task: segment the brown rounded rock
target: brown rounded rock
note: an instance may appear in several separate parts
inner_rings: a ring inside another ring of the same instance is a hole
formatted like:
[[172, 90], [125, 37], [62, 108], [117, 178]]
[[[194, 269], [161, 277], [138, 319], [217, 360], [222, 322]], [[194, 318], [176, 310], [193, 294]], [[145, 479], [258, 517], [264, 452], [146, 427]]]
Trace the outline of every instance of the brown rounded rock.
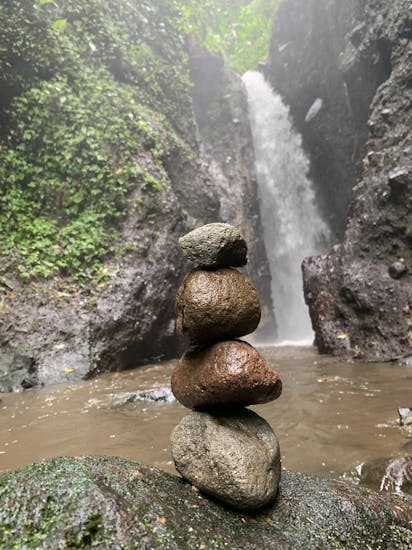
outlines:
[[213, 345], [203, 350], [185, 353], [172, 373], [171, 385], [173, 394], [183, 405], [189, 408], [210, 408], [222, 406], [245, 406], [264, 403], [277, 399], [280, 395], [282, 390], [282, 383], [276, 372], [272, 370], [258, 352], [249, 344], [239, 341], [225, 341]]
[[188, 344], [204, 344], [216, 341], [237, 338], [253, 332], [259, 324], [261, 312], [259, 300], [256, 291], [248, 278], [234, 269], [221, 269], [214, 271], [199, 270], [189, 273], [183, 281], [178, 292], [176, 304], [176, 332]]

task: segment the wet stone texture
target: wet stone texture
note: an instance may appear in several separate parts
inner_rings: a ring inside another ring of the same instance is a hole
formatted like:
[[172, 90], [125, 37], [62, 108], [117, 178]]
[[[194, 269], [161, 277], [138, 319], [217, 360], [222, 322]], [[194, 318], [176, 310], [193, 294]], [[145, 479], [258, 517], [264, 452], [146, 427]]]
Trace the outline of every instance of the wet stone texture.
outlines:
[[340, 482], [315, 478], [302, 474], [283, 472], [279, 493], [274, 503], [259, 513], [248, 514], [231, 511], [205, 498], [179, 478], [134, 462], [110, 457], [86, 457], [82, 458], [61, 458], [26, 467], [17, 472], [0, 476], [0, 539], [4, 548], [34, 548], [44, 550], [56, 550], [61, 548], [144, 549], [161, 549], [206, 548], [225, 549], [230, 548], [254, 550], [258, 548], [285, 550], [304, 548], [308, 550], [357, 549], [363, 548], [407, 550], [412, 544], [412, 533], [408, 528], [412, 512], [412, 500], [392, 495], [383, 495]]
[[203, 350], [185, 353], [172, 373], [171, 385], [173, 393], [182, 404], [189, 408], [210, 408], [222, 406], [245, 406], [268, 402], [276, 399], [280, 396], [282, 389], [282, 383], [276, 372], [271, 369], [257, 351], [247, 343], [239, 341], [227, 341], [217, 343]]
[[255, 290], [248, 278], [237, 271], [232, 269], [220, 269], [215, 271], [200, 270], [189, 273], [183, 281], [178, 293], [176, 303], [176, 329], [178, 336], [182, 338], [185, 343], [192, 345], [211, 343], [215, 341], [236, 338], [246, 335], [254, 331], [258, 326], [261, 313], [259, 299]]
[[389, 491], [406, 493], [412, 496], [412, 456], [405, 456], [401, 457], [376, 459], [362, 464], [359, 474], [359, 482], [363, 485], [377, 491]]
[[262, 418], [248, 409], [238, 409], [229, 414], [214, 415], [204, 412], [192, 412], [185, 416], [172, 433], [172, 455], [177, 469], [182, 476], [202, 491], [238, 509], [254, 511], [274, 500], [279, 484], [281, 469], [279, 444], [271, 426]]
[[0, 393], [6, 392], [26, 390], [36, 386], [38, 384], [36, 363], [34, 359], [25, 355], [15, 353], [13, 354], [4, 354], [0, 359]]
[[185, 256], [198, 267], [216, 268], [234, 266], [232, 267], [242, 266], [247, 263], [247, 244], [239, 230], [231, 225], [223, 223], [213, 223], [205, 225], [190, 232], [179, 239], [179, 244]]

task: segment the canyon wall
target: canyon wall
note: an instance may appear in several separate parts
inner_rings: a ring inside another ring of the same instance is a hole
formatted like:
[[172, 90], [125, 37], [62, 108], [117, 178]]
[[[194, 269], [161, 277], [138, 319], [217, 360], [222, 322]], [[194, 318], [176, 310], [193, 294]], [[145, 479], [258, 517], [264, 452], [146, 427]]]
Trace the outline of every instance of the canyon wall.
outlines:
[[[124, 369], [179, 353], [174, 330], [174, 302], [178, 285], [189, 268], [176, 244], [180, 236], [198, 225], [223, 220], [239, 225], [250, 243], [250, 274], [266, 302], [268, 331], [273, 331], [267, 261], [261, 237], [246, 102], [240, 78], [224, 67], [220, 59], [214, 61], [218, 76], [214, 98], [219, 110], [205, 116], [200, 95], [208, 76], [194, 69], [194, 54], [191, 62], [174, 3], [164, 0], [156, 3], [94, 0], [86, 3], [75, 0], [38, 6], [27, 0], [3, 3], [0, 10], [5, 51], [0, 68], [1, 178], [6, 200], [0, 206], [2, 227], [0, 283], [1, 297], [0, 322], [0, 388], [4, 391], [90, 376], [104, 372]], [[213, 134], [205, 129], [213, 121]]]
[[[412, 137], [411, 133], [412, 67], [412, 15], [410, 2], [406, 0], [386, 1], [352, 0], [345, 2], [325, 0], [310, 0], [304, 3], [296, 0], [284, 0], [279, 10], [272, 39], [270, 58], [264, 69], [273, 84], [289, 104], [296, 125], [302, 133], [305, 147], [312, 161], [311, 175], [315, 182], [320, 203], [329, 216], [333, 229], [341, 242], [328, 255], [305, 259], [303, 266], [304, 290], [320, 352], [346, 354], [368, 360], [390, 360], [407, 357], [412, 353], [412, 247]], [[317, 109], [311, 108], [317, 99]]]

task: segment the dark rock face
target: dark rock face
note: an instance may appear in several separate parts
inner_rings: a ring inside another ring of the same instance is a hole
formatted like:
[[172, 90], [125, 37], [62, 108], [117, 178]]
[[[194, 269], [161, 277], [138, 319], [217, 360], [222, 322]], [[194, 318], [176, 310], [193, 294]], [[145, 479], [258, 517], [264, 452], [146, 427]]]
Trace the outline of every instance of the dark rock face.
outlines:
[[207, 344], [215, 341], [236, 338], [252, 333], [259, 324], [261, 313], [259, 300], [256, 291], [246, 276], [233, 269], [220, 269], [215, 271], [209, 271], [203, 270], [193, 271], [186, 276], [179, 289], [176, 301], [176, 331], [178, 335], [186, 344], [193, 345]]
[[[307, 259], [303, 265], [304, 287], [318, 346], [322, 352], [351, 354], [369, 360], [390, 360], [411, 354], [412, 332], [412, 280], [409, 269], [412, 264], [411, 232], [412, 186], [411, 82], [412, 60], [410, 41], [412, 30], [410, 2], [402, 0], [389, 3], [355, 0], [348, 2], [313, 0], [304, 4], [290, 0], [284, 2], [278, 20], [272, 45], [271, 63], [267, 69], [272, 79], [291, 105], [296, 123], [303, 133], [305, 143], [313, 162], [313, 175], [319, 187], [320, 196], [335, 196], [340, 205], [324, 200], [328, 207], [338, 212], [347, 201], [348, 190], [360, 178], [354, 189], [348, 224], [342, 246], [335, 247], [327, 256]], [[318, 115], [305, 125], [304, 112], [316, 97], [323, 98], [324, 105]], [[394, 265], [400, 262], [407, 268], [398, 279], [393, 279]], [[288, 25], [283, 18], [289, 17], [294, 10], [299, 10], [300, 15]], [[286, 65], [292, 80], [282, 78]], [[320, 178], [324, 160], [327, 167]], [[336, 227], [338, 233], [342, 227], [340, 220]], [[346, 199], [337, 188], [344, 190]], [[279, 52], [281, 44], [286, 46]]]
[[[276, 15], [268, 64], [263, 68], [267, 78], [290, 106], [292, 115], [297, 128], [302, 135], [303, 144], [311, 159], [311, 176], [317, 188], [318, 198], [325, 217], [338, 237], [342, 237], [352, 189], [362, 169], [362, 164], [368, 132], [367, 123], [370, 104], [379, 85], [387, 79], [391, 72], [390, 46], [384, 36], [369, 29], [378, 15], [385, 26], [389, 23], [384, 12], [387, 4], [383, 1], [373, 3], [375, 12], [364, 9], [369, 4], [363, 0], [348, 0], [344, 2], [323, 0], [307, 0], [304, 5], [298, 0], [283, 0]], [[317, 100], [321, 100], [321, 108], [313, 118], [308, 114], [317, 112], [311, 109]]]
[[337, 246], [327, 256], [307, 258], [303, 263], [305, 299], [309, 307], [312, 321], [315, 331], [315, 341], [321, 353], [348, 354], [369, 360], [388, 360], [410, 354], [409, 323], [409, 306], [412, 296], [409, 289], [405, 292], [400, 283], [390, 278], [386, 265], [358, 258], [345, 258], [343, 247]]
[[23, 355], [13, 354], [4, 355], [0, 360], [0, 393], [24, 390], [31, 388], [37, 385], [37, 376], [36, 365], [34, 359]]
[[172, 454], [178, 472], [187, 480], [202, 491], [237, 509], [254, 511], [274, 501], [278, 489], [281, 472], [280, 450], [278, 441], [270, 425], [257, 414], [247, 409], [237, 409], [228, 414], [213, 415], [206, 412], [194, 411], [184, 417], [171, 434]]
[[323, 480], [300, 474], [283, 472], [279, 494], [274, 504], [258, 514], [249, 515], [231, 511], [205, 498], [181, 479], [137, 463], [114, 458], [87, 457], [78, 459], [62, 458], [34, 465], [0, 477], [0, 539], [5, 547], [33, 547], [50, 550], [64, 547], [135, 548], [233, 548], [252, 549], [257, 547], [284, 550], [294, 548], [320, 549], [341, 548], [410, 548], [412, 540], [409, 521], [412, 513], [411, 500], [389, 495], [382, 495], [338, 481]]
[[182, 404], [189, 408], [207, 408], [223, 406], [245, 406], [268, 402], [276, 399], [281, 395], [282, 385], [280, 378], [267, 364], [257, 351], [247, 343], [238, 341], [227, 341], [218, 343], [204, 350], [185, 353], [172, 373], [171, 385], [173, 393]]

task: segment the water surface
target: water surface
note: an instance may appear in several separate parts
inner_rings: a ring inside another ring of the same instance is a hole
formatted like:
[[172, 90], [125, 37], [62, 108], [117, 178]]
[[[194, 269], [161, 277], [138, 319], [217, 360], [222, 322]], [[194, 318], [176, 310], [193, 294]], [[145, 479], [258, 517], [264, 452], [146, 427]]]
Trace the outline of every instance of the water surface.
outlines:
[[[405, 454], [402, 448], [408, 441], [398, 424], [397, 406], [411, 406], [412, 386], [412, 369], [385, 364], [348, 363], [338, 359], [319, 355], [311, 348], [268, 347], [259, 349], [272, 366], [280, 373], [284, 388], [282, 396], [275, 402], [253, 408], [268, 420], [277, 434], [281, 444], [283, 467], [334, 478], [351, 471], [362, 462], [375, 458]], [[126, 372], [106, 375], [96, 380], [62, 385], [16, 394], [2, 394], [0, 405], [0, 471], [17, 468], [45, 458], [66, 455], [76, 456], [87, 454], [115, 455], [135, 460], [173, 472], [169, 438], [173, 428], [187, 411], [178, 403], [138, 403], [121, 404], [136, 392], [145, 389], [168, 387], [174, 360]]]

